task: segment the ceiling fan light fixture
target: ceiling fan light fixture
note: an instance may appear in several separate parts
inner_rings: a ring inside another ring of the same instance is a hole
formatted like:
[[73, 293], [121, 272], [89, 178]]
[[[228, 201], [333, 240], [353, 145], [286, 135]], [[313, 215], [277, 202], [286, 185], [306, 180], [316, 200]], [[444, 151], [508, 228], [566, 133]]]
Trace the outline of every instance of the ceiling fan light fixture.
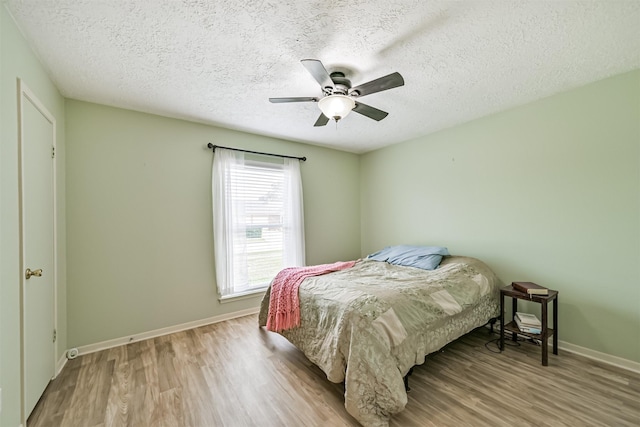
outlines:
[[330, 119], [334, 119], [336, 122], [347, 116], [355, 106], [355, 101], [350, 97], [345, 95], [336, 94], [325, 97], [319, 100], [318, 105], [323, 114]]

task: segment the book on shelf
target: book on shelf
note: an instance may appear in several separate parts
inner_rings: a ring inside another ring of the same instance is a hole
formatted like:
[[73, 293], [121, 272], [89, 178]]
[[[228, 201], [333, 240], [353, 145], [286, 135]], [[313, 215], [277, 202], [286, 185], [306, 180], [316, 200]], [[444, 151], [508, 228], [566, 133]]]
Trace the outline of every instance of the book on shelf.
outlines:
[[525, 326], [527, 325], [521, 324], [521, 322], [517, 315], [514, 319], [516, 324], [517, 325], [519, 330], [526, 333], [537, 334], [541, 334], [541, 327]]
[[542, 325], [540, 320], [535, 315], [527, 313], [520, 312], [516, 312], [515, 318], [524, 326], [532, 327], [540, 329]]
[[543, 287], [532, 282], [512, 282], [512, 287], [517, 291], [531, 295], [548, 295], [548, 288]]

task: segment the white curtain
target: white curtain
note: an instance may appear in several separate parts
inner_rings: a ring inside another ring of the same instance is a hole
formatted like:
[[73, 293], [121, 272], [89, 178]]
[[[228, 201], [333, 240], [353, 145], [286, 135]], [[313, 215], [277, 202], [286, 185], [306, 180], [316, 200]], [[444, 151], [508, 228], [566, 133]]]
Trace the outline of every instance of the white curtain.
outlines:
[[218, 291], [221, 296], [229, 295], [234, 293], [234, 288], [241, 283], [235, 283], [242, 271], [246, 271], [246, 228], [244, 210], [241, 199], [233, 196], [238, 194], [241, 183], [237, 182], [238, 174], [234, 173], [235, 170], [244, 168], [244, 153], [236, 151], [217, 148], [214, 155], [212, 175], [215, 266]]
[[305, 260], [304, 217], [303, 204], [303, 196], [300, 169], [300, 161], [297, 159], [284, 158], [284, 206], [283, 230], [284, 267], [305, 266]]
[[[239, 151], [216, 148], [213, 162], [212, 181], [214, 238], [216, 278], [219, 294], [224, 297], [246, 290], [249, 282], [247, 244], [247, 227], [244, 202], [241, 193], [246, 184], [242, 179], [245, 162], [245, 153]], [[299, 160], [285, 158], [281, 166], [284, 176], [282, 226], [283, 265], [277, 267], [303, 266], [305, 262], [303, 202]], [[268, 163], [269, 167], [274, 168], [273, 163]]]

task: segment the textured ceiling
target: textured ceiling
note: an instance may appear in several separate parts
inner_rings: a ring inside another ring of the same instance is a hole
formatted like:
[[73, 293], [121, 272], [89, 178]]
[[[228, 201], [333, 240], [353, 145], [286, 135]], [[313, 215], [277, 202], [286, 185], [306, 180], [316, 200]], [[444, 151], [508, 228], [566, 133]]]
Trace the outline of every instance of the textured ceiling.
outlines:
[[[233, 129], [358, 152], [363, 152], [413, 138], [623, 72], [640, 68], [640, 2], [636, 0], [544, 1], [304, 0], [174, 0], [7, 0], [6, 6], [65, 97], [202, 122]], [[268, 97], [321, 96], [320, 86], [298, 61], [307, 58], [320, 59], [329, 71], [341, 70], [357, 85], [396, 71], [405, 78], [405, 86], [363, 97], [360, 101], [391, 113], [379, 123], [354, 112], [336, 125], [333, 121], [323, 128], [312, 127], [319, 114], [317, 103], [269, 104]]]

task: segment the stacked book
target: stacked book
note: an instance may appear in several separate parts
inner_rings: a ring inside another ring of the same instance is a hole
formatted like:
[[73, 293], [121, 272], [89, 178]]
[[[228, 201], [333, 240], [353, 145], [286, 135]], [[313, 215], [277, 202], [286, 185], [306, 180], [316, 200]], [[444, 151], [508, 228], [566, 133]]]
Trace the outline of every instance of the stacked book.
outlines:
[[512, 282], [512, 286], [514, 290], [530, 295], [549, 295], [549, 289], [531, 282]]
[[540, 321], [535, 315], [527, 313], [517, 312], [514, 318], [516, 324], [521, 331], [527, 333], [536, 334], [540, 334], [542, 326]]

